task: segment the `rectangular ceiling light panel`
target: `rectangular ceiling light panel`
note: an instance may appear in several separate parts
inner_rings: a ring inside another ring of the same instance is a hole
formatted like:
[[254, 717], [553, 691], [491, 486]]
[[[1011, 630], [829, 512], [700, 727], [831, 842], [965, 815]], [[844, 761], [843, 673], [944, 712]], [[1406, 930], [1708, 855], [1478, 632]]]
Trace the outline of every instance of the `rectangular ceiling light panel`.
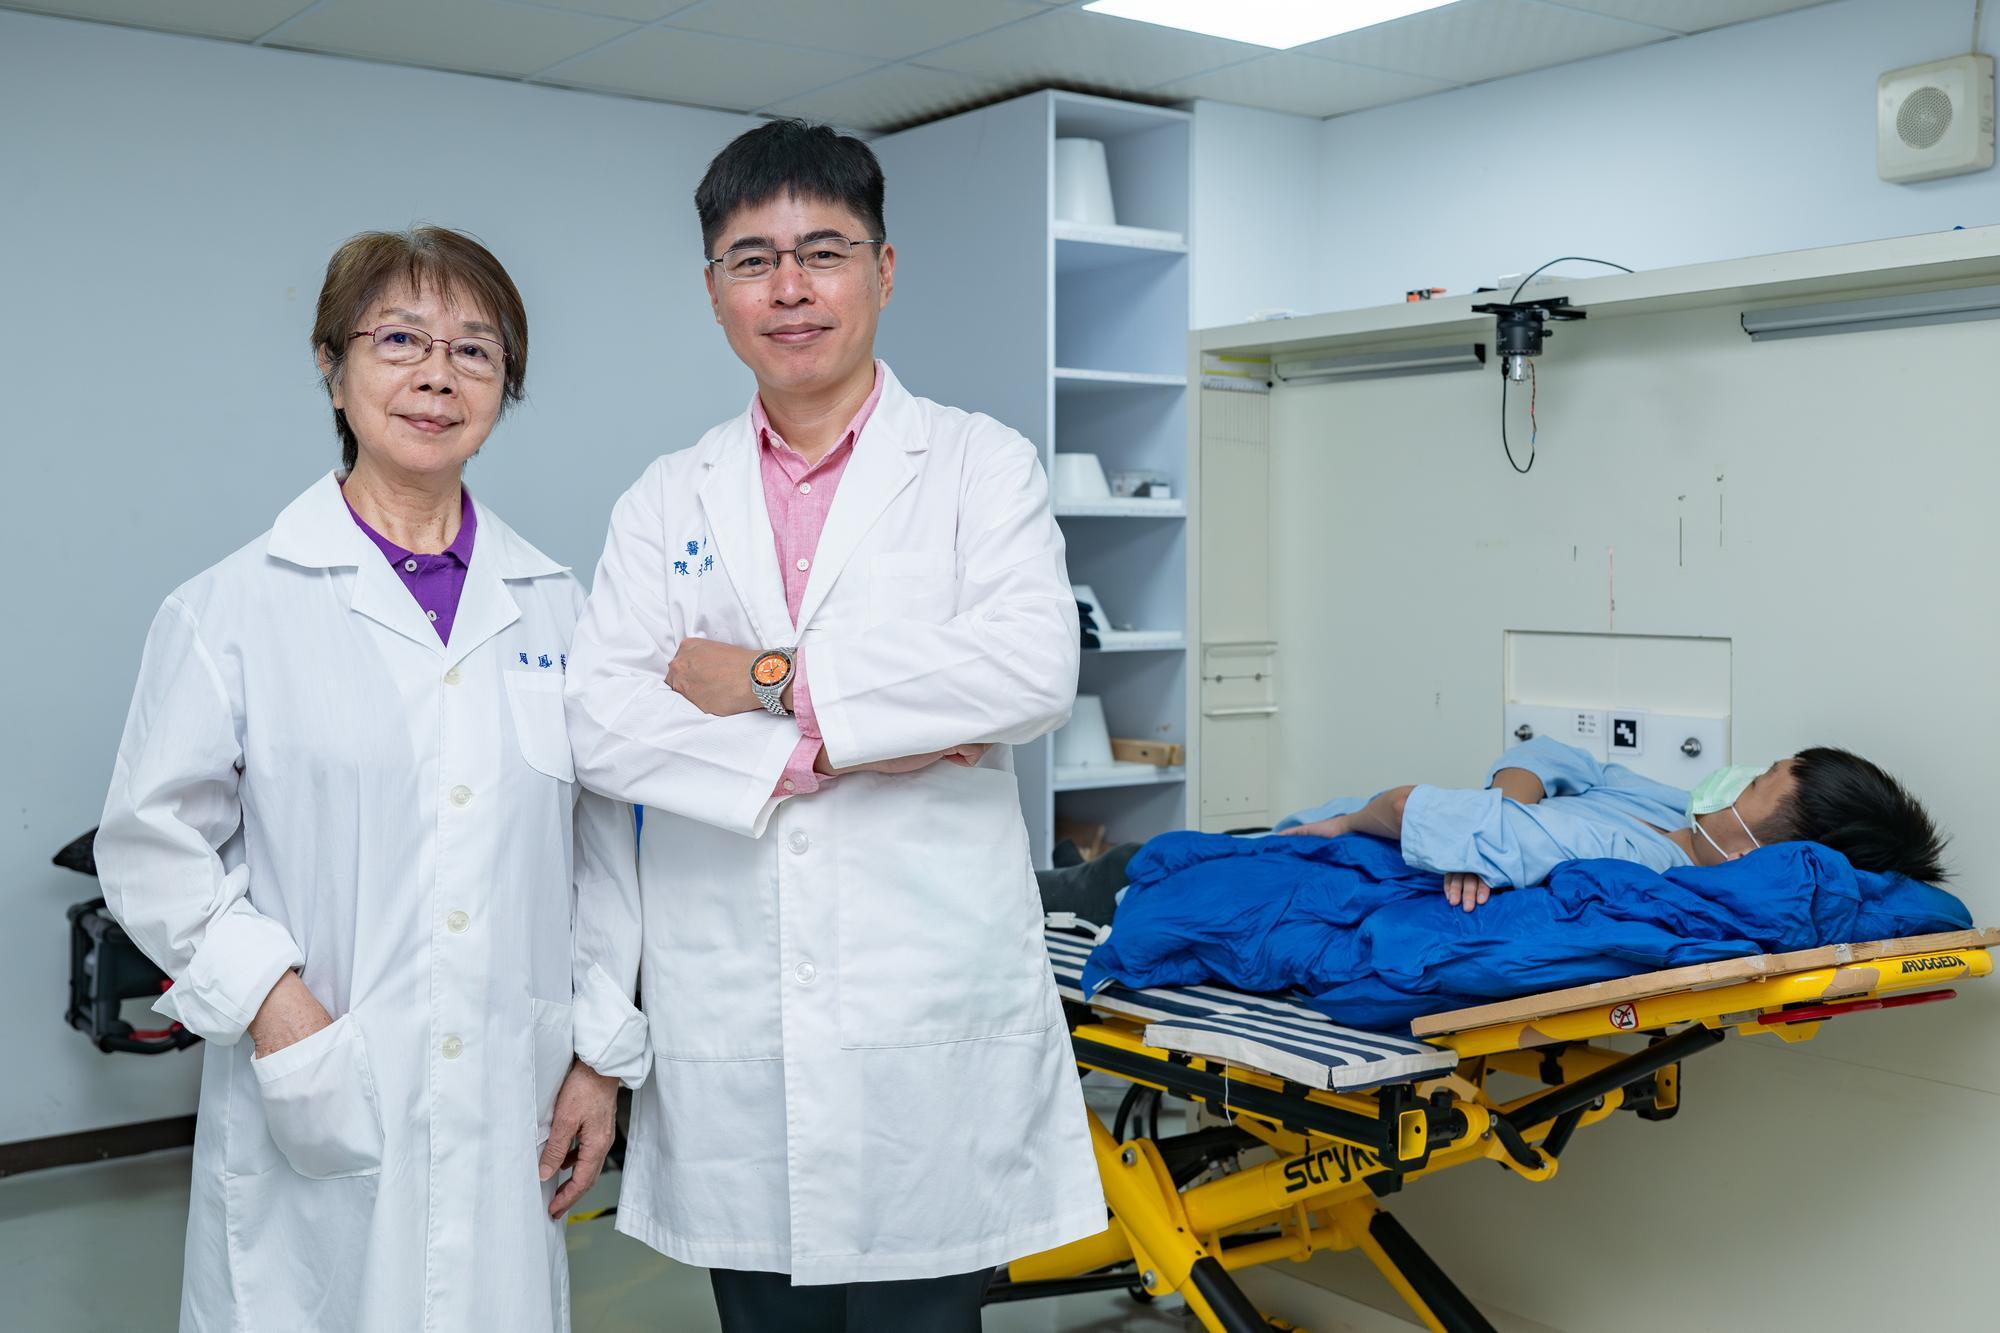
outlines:
[[1281, 50], [1324, 39], [1443, 6], [1456, 0], [1227, 0], [1094, 0], [1083, 7], [1088, 11]]

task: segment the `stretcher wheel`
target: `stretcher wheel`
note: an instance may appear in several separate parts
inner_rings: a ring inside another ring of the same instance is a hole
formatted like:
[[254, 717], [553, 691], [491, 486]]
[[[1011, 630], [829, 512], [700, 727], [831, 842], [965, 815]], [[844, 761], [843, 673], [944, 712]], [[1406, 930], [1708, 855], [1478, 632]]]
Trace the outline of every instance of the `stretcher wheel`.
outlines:
[[1155, 1303], [1156, 1298], [1142, 1287], [1136, 1285], [1127, 1288], [1127, 1294], [1136, 1302], [1142, 1305], [1150, 1305]]

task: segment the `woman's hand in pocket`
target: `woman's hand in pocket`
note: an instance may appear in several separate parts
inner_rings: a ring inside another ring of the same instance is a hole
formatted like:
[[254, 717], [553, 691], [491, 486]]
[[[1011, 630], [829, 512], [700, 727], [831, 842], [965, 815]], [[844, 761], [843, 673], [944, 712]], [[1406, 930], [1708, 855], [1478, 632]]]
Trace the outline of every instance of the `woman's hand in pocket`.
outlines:
[[545, 1182], [567, 1167], [572, 1173], [557, 1191], [548, 1209], [551, 1217], [562, 1217], [596, 1182], [615, 1138], [618, 1079], [601, 1075], [580, 1060], [574, 1062], [557, 1093], [550, 1134], [540, 1159], [539, 1176]]
[[331, 1025], [333, 1018], [307, 987], [296, 971], [287, 970], [269, 992], [248, 1029], [253, 1040], [255, 1057], [263, 1058], [298, 1042]]

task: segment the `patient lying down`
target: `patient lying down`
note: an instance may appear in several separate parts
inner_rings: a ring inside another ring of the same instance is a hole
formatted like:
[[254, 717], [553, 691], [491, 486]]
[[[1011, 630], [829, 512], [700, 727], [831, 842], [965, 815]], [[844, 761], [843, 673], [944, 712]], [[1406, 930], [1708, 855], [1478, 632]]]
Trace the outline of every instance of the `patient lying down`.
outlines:
[[[1941, 860], [1945, 841], [1920, 803], [1882, 768], [1844, 750], [1817, 746], [1763, 768], [1737, 766], [1720, 769], [1690, 791], [1663, 784], [1549, 739], [1538, 738], [1510, 750], [1493, 766], [1483, 789], [1453, 789], [1424, 785], [1398, 786], [1367, 800], [1341, 799], [1281, 820], [1279, 835], [1328, 838], [1359, 832], [1397, 842], [1408, 866], [1442, 875], [1446, 900], [1472, 912], [1497, 889], [1538, 886], [1563, 862], [1602, 858], [1633, 862], [1657, 871], [1725, 863], [1769, 843], [1811, 841], [1840, 851], [1855, 867], [1936, 884], [1948, 877]], [[1045, 909], [1108, 923], [1137, 845], [1128, 843], [1085, 865], [1039, 874]]]

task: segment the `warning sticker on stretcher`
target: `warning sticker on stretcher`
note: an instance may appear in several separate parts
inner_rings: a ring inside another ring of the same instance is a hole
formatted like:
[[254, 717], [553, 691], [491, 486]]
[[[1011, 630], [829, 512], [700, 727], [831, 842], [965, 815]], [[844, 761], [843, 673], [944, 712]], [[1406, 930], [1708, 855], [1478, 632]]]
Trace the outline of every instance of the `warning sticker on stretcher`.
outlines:
[[1638, 1025], [1638, 1017], [1635, 1004], [1623, 1003], [1613, 1007], [1609, 1013], [1609, 1022], [1614, 1029], [1626, 1031], [1635, 1030]]

